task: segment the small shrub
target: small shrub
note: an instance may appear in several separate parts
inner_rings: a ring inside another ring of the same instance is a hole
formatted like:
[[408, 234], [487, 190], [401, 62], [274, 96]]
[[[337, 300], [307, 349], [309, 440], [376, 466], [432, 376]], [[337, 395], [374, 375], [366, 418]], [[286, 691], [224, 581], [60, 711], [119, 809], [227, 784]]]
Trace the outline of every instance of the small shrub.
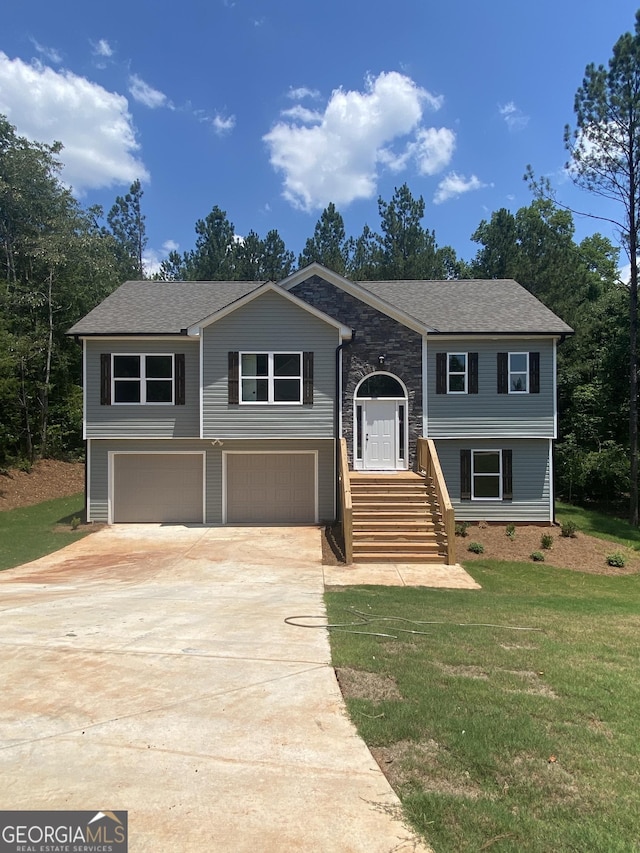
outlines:
[[615, 552], [608, 555], [606, 559], [607, 565], [614, 567], [623, 568], [626, 564], [626, 559], [624, 555], [620, 552]]
[[81, 521], [80, 517], [76, 516], [74, 516], [71, 520], [70, 524], [73, 531], [77, 530], [77, 529], [80, 525]]
[[573, 520], [569, 519], [561, 524], [561, 533], [562, 537], [567, 538], [575, 538], [578, 530], [578, 526]]
[[506, 528], [506, 536], [511, 539], [510, 540], [514, 541], [516, 534], [516, 529], [514, 524], [509, 524]]
[[541, 549], [548, 550], [552, 548], [553, 540], [553, 536], [550, 534], [542, 534], [541, 539]]
[[466, 522], [456, 522], [455, 527], [455, 535], [463, 538], [468, 535], [468, 530], [469, 524]]
[[543, 553], [540, 551], [534, 551], [530, 556], [531, 560], [535, 562], [544, 562], [545, 558]]
[[477, 554], [481, 554], [484, 553], [484, 546], [480, 543], [474, 541], [474, 542], [469, 543], [467, 550], [470, 552]]

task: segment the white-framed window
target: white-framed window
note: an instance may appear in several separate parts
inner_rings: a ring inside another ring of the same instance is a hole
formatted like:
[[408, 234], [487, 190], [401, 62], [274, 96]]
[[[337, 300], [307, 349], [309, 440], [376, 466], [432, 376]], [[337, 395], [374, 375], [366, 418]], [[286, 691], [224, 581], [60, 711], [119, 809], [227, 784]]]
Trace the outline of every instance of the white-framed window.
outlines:
[[471, 450], [471, 500], [502, 500], [502, 452], [498, 450]]
[[468, 368], [468, 360], [467, 353], [447, 353], [447, 392], [450, 394], [467, 394]]
[[280, 404], [303, 404], [303, 378], [302, 374], [303, 360], [301, 352], [240, 352], [240, 403]]
[[508, 393], [529, 393], [529, 352], [509, 352], [508, 357]]
[[111, 399], [113, 404], [144, 405], [174, 405], [175, 389], [175, 367], [173, 354], [138, 354], [112, 354], [111, 375]]

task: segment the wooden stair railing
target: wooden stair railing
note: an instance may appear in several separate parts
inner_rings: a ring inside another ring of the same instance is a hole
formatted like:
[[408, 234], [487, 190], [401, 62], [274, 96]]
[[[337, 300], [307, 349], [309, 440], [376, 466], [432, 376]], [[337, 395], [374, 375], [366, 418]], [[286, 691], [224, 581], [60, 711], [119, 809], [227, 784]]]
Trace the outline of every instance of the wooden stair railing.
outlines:
[[455, 516], [433, 439], [419, 437], [417, 441], [417, 466], [418, 472], [424, 472], [425, 478], [433, 483], [443, 520], [446, 543], [446, 564], [455, 565]]

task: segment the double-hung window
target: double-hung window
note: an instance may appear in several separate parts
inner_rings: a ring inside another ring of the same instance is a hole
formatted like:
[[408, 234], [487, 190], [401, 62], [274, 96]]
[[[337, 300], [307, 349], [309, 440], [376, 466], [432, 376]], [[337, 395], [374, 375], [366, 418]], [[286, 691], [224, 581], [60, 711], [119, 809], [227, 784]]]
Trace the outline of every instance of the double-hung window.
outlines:
[[478, 393], [478, 352], [437, 352], [435, 360], [436, 374], [436, 394], [464, 395]]
[[447, 389], [448, 393], [467, 393], [467, 353], [448, 353], [447, 364]]
[[503, 449], [460, 449], [460, 500], [491, 501], [513, 501], [513, 451], [509, 448]]
[[111, 399], [114, 404], [174, 404], [174, 356], [170, 354], [145, 355], [141, 354], [112, 354], [111, 377], [112, 386]]
[[302, 352], [269, 352], [265, 353], [243, 352], [240, 356], [240, 382], [242, 403], [270, 403], [301, 404], [303, 400]]
[[529, 352], [510, 352], [508, 355], [508, 368], [509, 376], [508, 383], [509, 393], [529, 393]]
[[485, 450], [473, 450], [471, 454], [471, 480], [472, 490], [471, 499], [476, 500], [502, 499], [502, 456], [501, 451]]
[[540, 352], [536, 351], [526, 352], [497, 352], [497, 394], [540, 394]]

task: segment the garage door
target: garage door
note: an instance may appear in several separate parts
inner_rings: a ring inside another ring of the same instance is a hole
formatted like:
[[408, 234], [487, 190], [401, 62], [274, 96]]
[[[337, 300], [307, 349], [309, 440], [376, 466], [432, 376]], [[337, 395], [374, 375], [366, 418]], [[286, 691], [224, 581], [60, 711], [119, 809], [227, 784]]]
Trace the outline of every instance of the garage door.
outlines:
[[113, 454], [113, 522], [169, 523], [174, 522], [203, 522], [203, 454], [139, 454]]
[[316, 522], [316, 462], [314, 453], [226, 453], [226, 523], [251, 523], [312, 524]]

